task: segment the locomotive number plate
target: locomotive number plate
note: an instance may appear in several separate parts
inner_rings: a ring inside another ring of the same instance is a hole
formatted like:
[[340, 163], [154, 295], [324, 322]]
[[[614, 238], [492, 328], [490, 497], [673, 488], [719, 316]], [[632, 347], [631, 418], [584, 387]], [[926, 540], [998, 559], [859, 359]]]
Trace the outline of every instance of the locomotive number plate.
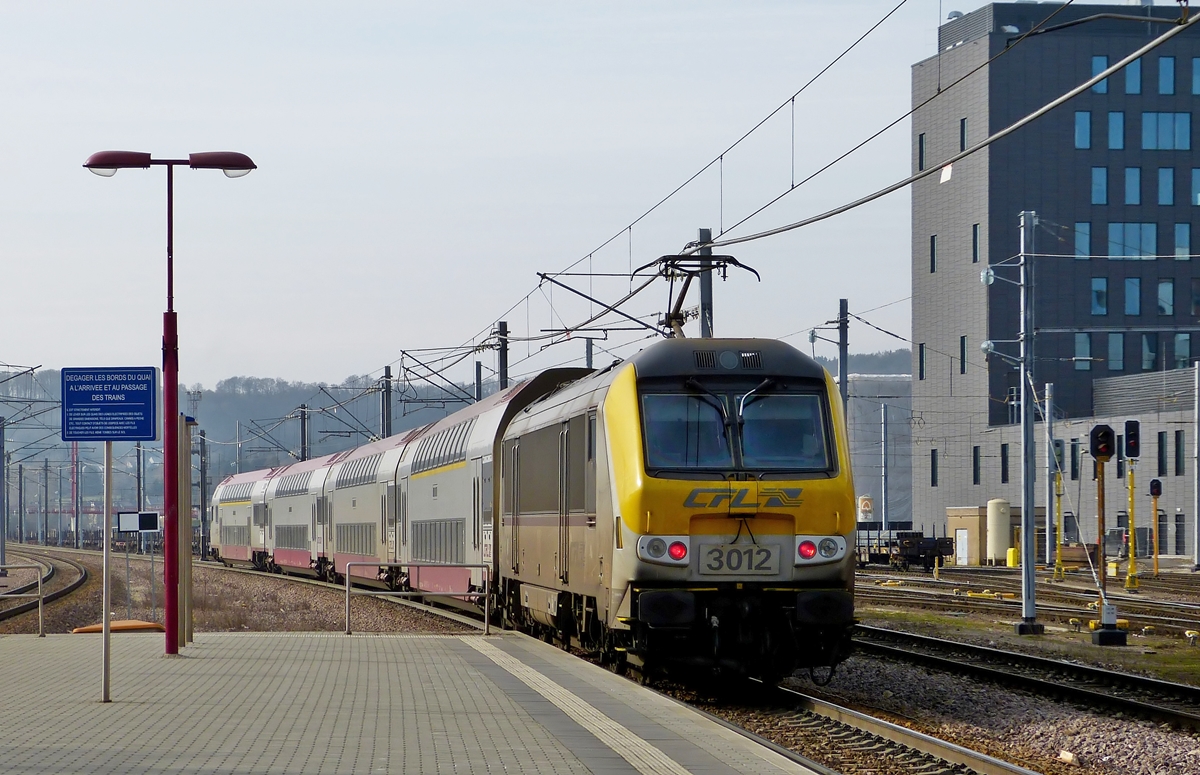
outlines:
[[778, 573], [779, 565], [779, 547], [748, 544], [724, 545], [700, 544], [699, 573], [707, 575], [773, 575]]

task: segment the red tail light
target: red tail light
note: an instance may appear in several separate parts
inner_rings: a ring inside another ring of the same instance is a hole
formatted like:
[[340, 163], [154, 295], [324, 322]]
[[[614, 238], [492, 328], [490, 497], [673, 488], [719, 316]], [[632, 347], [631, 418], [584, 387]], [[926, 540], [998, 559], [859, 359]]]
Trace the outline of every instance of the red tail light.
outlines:
[[668, 552], [669, 556], [674, 560], [679, 561], [685, 558], [688, 552], [687, 546], [682, 542], [676, 541], [669, 545]]
[[806, 539], [805, 541], [801, 542], [798, 548], [798, 553], [801, 558], [806, 559], [812, 559], [815, 555], [817, 551], [817, 547], [815, 543]]

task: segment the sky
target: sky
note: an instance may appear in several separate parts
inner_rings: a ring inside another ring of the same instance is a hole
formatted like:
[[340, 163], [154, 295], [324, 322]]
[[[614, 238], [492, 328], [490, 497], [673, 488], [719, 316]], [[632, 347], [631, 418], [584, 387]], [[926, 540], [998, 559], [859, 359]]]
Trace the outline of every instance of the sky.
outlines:
[[[293, 2], [0, 3], [0, 364], [62, 367], [159, 365], [165, 290], [166, 175], [161, 167], [97, 177], [80, 166], [93, 151], [143, 150], [165, 159], [213, 149], [246, 152], [259, 168], [239, 180], [211, 170], [177, 169], [174, 184], [175, 308], [179, 316], [181, 382], [209, 387], [232, 375], [330, 382], [436, 360], [453, 380], [471, 381], [476, 358], [488, 373], [497, 366], [494, 350], [476, 351], [499, 318], [510, 324], [512, 375], [583, 360], [584, 341], [538, 336], [580, 323], [599, 308], [536, 276], [566, 270], [624, 276], [561, 276], [558, 280], [610, 303], [630, 291], [629, 270], [682, 250], [702, 226], [735, 237], [799, 220], [883, 187], [910, 174], [908, 121], [736, 228], [735, 224], [910, 108], [910, 65], [935, 53], [938, 20], [983, 3], [910, 0], [791, 103], [795, 92], [895, 6], [900, 0], [685, 2]], [[715, 334], [782, 338], [811, 353], [807, 331], [836, 317], [839, 298], [879, 327], [907, 337], [910, 327], [910, 201], [905, 191], [818, 225], [727, 249], [763, 279], [735, 269], [715, 285]], [[650, 334], [608, 317], [612, 330], [594, 332], [597, 364], [636, 352]], [[894, 349], [908, 344], [856, 322], [849, 329], [852, 352]], [[669, 287], [661, 280], [621, 308], [636, 317], [662, 314]], [[785, 103], [786, 107], [655, 211], [643, 214]], [[819, 340], [815, 353], [835, 356], [837, 347]]]

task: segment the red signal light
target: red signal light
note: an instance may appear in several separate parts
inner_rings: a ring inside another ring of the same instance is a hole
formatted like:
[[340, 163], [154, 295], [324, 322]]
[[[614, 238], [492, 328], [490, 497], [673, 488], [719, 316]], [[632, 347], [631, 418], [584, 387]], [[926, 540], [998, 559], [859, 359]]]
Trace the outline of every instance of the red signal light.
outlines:
[[803, 559], [811, 559], [816, 555], [817, 547], [813, 541], [807, 540], [801, 542], [798, 548], [798, 554]]
[[671, 543], [668, 549], [668, 553], [671, 558], [676, 561], [682, 560], [687, 556], [688, 550], [687, 546], [683, 542], [678, 541]]

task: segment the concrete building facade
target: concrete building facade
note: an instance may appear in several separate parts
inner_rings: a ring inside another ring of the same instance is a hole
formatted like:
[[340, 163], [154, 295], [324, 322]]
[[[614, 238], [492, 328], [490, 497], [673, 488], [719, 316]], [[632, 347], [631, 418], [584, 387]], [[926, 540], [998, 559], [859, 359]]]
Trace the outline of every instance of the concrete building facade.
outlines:
[[[1129, 379], [1185, 369], [1188, 380], [1200, 330], [1200, 277], [1192, 244], [1200, 214], [1200, 161], [1194, 153], [1192, 117], [1200, 103], [1200, 33], [1187, 31], [1049, 114], [947, 169], [943, 161], [1032, 112], [1164, 33], [1179, 14], [1179, 6], [1073, 5], [998, 2], [949, 20], [939, 28], [939, 53], [913, 66], [912, 170], [942, 167], [941, 173], [917, 182], [912, 191], [913, 471], [913, 526], [943, 530], [947, 507], [980, 506], [996, 496], [1020, 504], [1021, 459], [1017, 368], [997, 353], [1018, 356], [1020, 212], [1036, 212], [1032, 261], [1035, 359], [1032, 379], [1040, 398], [1045, 383], [1053, 383], [1057, 438], [1080, 440], [1085, 451], [1091, 425], [1107, 420], [1116, 429], [1129, 417], [1143, 420], [1143, 448], [1159, 471], [1156, 443], [1165, 432], [1172, 473], [1179, 443], [1189, 474], [1196, 441], [1190, 424], [1191, 398], [1163, 412], [1162, 381]], [[1170, 474], [1165, 509], [1184, 514], [1186, 552], [1193, 548], [1191, 476]], [[1094, 541], [1094, 505], [1089, 507], [1081, 487], [1077, 505], [1085, 540]], [[1120, 416], [1107, 414], [1113, 405], [1096, 403], [1106, 390], [1130, 391]], [[989, 266], [999, 279], [985, 287], [979, 273]], [[1039, 423], [1040, 471], [1044, 471], [1045, 432]], [[1046, 504], [1045, 480], [1036, 487], [1038, 505]], [[1090, 460], [1077, 480], [1092, 485]], [[979, 345], [994, 341], [996, 353], [985, 357]], [[1116, 13], [1133, 19], [1095, 18]]]

